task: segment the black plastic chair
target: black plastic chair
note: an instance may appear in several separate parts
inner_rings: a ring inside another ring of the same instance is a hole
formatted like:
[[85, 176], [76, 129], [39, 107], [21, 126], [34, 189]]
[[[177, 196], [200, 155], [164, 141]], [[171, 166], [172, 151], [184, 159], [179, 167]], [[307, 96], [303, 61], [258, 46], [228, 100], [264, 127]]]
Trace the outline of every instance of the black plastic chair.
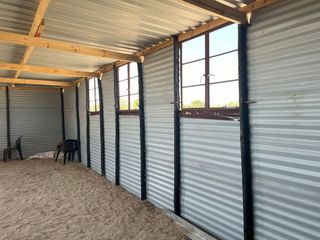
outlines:
[[6, 163], [7, 159], [11, 159], [11, 151], [18, 151], [19, 153], [20, 159], [23, 160], [23, 156], [22, 151], [21, 142], [22, 136], [20, 136], [16, 141], [14, 146], [9, 148], [4, 149], [3, 155], [3, 159]]
[[69, 139], [57, 145], [57, 151], [58, 151], [56, 156], [55, 161], [57, 161], [60, 153], [62, 150], [64, 153], [64, 165], [65, 165], [67, 157], [68, 154], [68, 160], [73, 162], [75, 153], [78, 149], [78, 141], [73, 139]]

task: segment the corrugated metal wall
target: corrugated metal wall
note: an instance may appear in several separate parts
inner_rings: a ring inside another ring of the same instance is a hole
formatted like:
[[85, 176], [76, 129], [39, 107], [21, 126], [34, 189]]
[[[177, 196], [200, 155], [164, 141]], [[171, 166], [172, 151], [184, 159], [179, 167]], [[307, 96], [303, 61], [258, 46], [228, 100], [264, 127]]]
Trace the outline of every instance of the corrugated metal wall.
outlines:
[[[5, 88], [3, 87], [4, 88], [0, 88], [0, 154], [2, 154], [3, 149], [7, 147], [7, 136], [6, 113], [6, 97]], [[1, 155], [0, 155], [1, 158], [3, 156]]]
[[87, 165], [87, 143], [86, 132], [87, 134], [86, 127], [86, 90], [85, 85], [83, 82], [80, 86], [79, 91], [79, 108], [80, 128], [80, 133], [81, 153], [81, 163], [85, 165]]
[[120, 184], [129, 191], [135, 195], [140, 196], [140, 191], [141, 187], [140, 180], [140, 133], [139, 116], [129, 116], [121, 115], [120, 118]]
[[106, 173], [106, 177], [113, 182], [115, 182], [115, 116], [114, 99], [114, 95], [113, 72], [108, 72], [103, 76], [102, 81], [102, 85], [104, 101], [104, 110], [105, 132], [105, 157], [106, 165], [105, 163]]
[[146, 57], [144, 63], [145, 110], [146, 136], [147, 191], [147, 199], [158, 206], [173, 210], [174, 167], [174, 138], [173, 134], [174, 130], [173, 115], [173, 84], [173, 47], [168, 47]]
[[91, 168], [96, 171], [96, 172], [101, 173], [101, 152], [100, 145], [101, 147], [100, 140], [100, 119], [99, 115], [94, 115], [90, 116], [90, 141], [91, 161]]
[[38, 153], [55, 150], [57, 143], [62, 140], [61, 114], [60, 97], [60, 93], [58, 92], [37, 91], [29, 90], [16, 90], [11, 87], [9, 91], [10, 103], [11, 140], [12, 144], [18, 137], [22, 135], [22, 145], [23, 153], [25, 158], [36, 153]]
[[65, 123], [65, 127], [66, 139], [77, 139], [77, 132], [76, 113], [76, 106], [75, 95], [75, 91], [74, 87], [69, 87], [71, 88], [66, 88], [63, 94], [64, 94], [64, 105]]
[[249, 30], [249, 66], [250, 100], [256, 102], [250, 106], [252, 133], [252, 149], [254, 192], [255, 240], [269, 239], [280, 240], [295, 239], [314, 240], [319, 239], [320, 231], [320, 110], [320, 2], [316, 0], [306, 0], [304, 1], [287, 1], [253, 15], [253, 23]]
[[212, 234], [220, 239], [227, 240], [243, 239], [242, 191], [242, 180], [240, 148], [240, 127], [239, 122], [204, 119], [181, 118], [181, 216], [189, 220]]

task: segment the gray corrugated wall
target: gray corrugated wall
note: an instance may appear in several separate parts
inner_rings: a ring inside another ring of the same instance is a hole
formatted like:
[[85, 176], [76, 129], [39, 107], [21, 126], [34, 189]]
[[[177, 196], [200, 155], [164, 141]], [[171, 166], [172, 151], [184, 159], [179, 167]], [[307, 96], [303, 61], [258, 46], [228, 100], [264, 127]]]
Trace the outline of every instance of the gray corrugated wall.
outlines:
[[62, 140], [60, 93], [56, 92], [25, 90], [15, 90], [14, 88], [10, 88], [9, 92], [10, 102], [10, 107], [11, 139], [12, 145], [18, 137], [22, 135], [22, 146], [24, 157], [27, 157], [36, 153], [38, 153], [55, 150], [57, 143]]
[[243, 239], [242, 188], [242, 178], [240, 148], [240, 129], [239, 122], [205, 119], [181, 118], [181, 216], [189, 220], [212, 234], [220, 239], [226, 240], [239, 239]]
[[[6, 96], [5, 89], [4, 87], [0, 87], [0, 154], [2, 154], [3, 150], [3, 149], [7, 147], [7, 136], [6, 113]], [[0, 155], [1, 158], [3, 156], [1, 155]]]
[[105, 165], [106, 173], [106, 177], [113, 182], [115, 181], [115, 116], [114, 99], [114, 95], [113, 72], [112, 71], [105, 74], [102, 79], [102, 85], [104, 100], [104, 104], [105, 138], [105, 159], [106, 163]]
[[90, 142], [91, 162], [91, 168], [96, 171], [96, 172], [101, 173], [101, 162], [100, 135], [100, 119], [99, 115], [91, 115], [90, 118]]
[[81, 151], [81, 163], [85, 165], [87, 165], [87, 147], [86, 128], [86, 90], [84, 82], [82, 83], [81, 84], [79, 90], [79, 108], [80, 128], [80, 133]]
[[145, 113], [146, 135], [146, 143], [147, 187], [147, 199], [158, 206], [173, 210], [174, 167], [174, 141], [173, 104], [171, 104], [173, 101], [173, 47], [168, 47], [146, 57], [144, 63], [144, 77], [145, 99]]
[[140, 196], [140, 191], [141, 187], [140, 180], [140, 133], [139, 116], [129, 116], [121, 115], [120, 118], [120, 184], [126, 189], [135, 195]]
[[320, 2], [316, 0], [306, 0], [304, 1], [286, 1], [253, 15], [253, 23], [249, 30], [249, 40], [248, 44], [249, 66], [250, 100], [256, 102], [250, 105], [250, 115], [252, 131], [252, 149], [254, 192], [255, 240], [302, 240], [319, 240], [320, 231], [320, 70]]
[[64, 94], [64, 105], [65, 123], [65, 127], [66, 139], [77, 139], [77, 129], [76, 116], [75, 91], [74, 87], [69, 87], [71, 88], [66, 88], [63, 94]]

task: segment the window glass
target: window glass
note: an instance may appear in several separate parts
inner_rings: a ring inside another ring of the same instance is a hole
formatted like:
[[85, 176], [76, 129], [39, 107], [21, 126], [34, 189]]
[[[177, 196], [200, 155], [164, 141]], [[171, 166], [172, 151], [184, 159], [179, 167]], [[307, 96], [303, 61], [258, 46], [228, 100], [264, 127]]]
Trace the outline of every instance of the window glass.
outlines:
[[186, 108], [201, 108], [205, 107], [205, 86], [204, 85], [202, 86], [182, 88], [183, 100], [183, 107]]
[[138, 110], [139, 108], [139, 95], [137, 94], [133, 94], [135, 95], [130, 95], [130, 110]]
[[189, 86], [203, 84], [205, 83], [205, 75], [204, 77], [205, 71], [205, 60], [201, 60], [201, 61], [194, 62], [182, 65], [182, 75], [183, 79], [182, 84], [184, 86]]
[[238, 49], [238, 29], [236, 24], [232, 24], [232, 25], [227, 26], [212, 32], [209, 35], [210, 42], [209, 43], [210, 47], [209, 52], [210, 56], [212, 56], [227, 52]]
[[233, 80], [238, 79], [238, 51], [226, 54], [215, 57], [210, 58], [210, 82], [219, 82], [229, 80]]
[[230, 108], [239, 107], [239, 88], [238, 81], [231, 81], [233, 82], [228, 82], [215, 84], [211, 84], [210, 87], [210, 107], [213, 108]]
[[130, 78], [137, 77], [138, 75], [138, 67], [137, 63], [130, 63]]
[[130, 81], [130, 94], [138, 94], [139, 92], [139, 88], [138, 77], [133, 77], [135, 78], [131, 78]]
[[125, 97], [120, 97], [119, 100], [120, 110], [126, 110], [130, 109], [128, 107], [128, 96], [123, 96]]
[[124, 81], [120, 81], [119, 84], [119, 96], [129, 95], [128, 94], [128, 80], [122, 80]]
[[119, 81], [126, 79], [128, 79], [128, 66], [127, 64], [118, 68], [119, 72], [118, 70], [119, 76], [118, 75]]
[[202, 36], [198, 37], [188, 41], [182, 43], [182, 63], [184, 63], [200, 59], [203, 59], [205, 56], [205, 36]]
[[97, 78], [93, 78], [89, 80], [89, 111], [92, 112], [98, 112], [99, 110], [99, 97], [98, 80]]

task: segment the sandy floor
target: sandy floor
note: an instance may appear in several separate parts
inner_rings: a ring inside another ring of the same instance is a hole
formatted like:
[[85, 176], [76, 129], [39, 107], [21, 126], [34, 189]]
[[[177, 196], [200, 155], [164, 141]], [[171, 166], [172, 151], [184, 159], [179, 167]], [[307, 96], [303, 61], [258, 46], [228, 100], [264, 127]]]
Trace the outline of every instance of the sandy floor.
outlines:
[[22, 161], [0, 162], [0, 239], [10, 240], [15, 239], [53, 239], [57, 240], [70, 239], [92, 239], [96, 240], [105, 239], [134, 239], [139, 240], [148, 239], [159, 239], [163, 240], [178, 239], [186, 239], [181, 228], [159, 210], [154, 207], [149, 203], [140, 201], [137, 197], [114, 185], [102, 177], [78, 163], [68, 163], [65, 167], [60, 162], [56, 163], [52, 160], [26, 160]]

